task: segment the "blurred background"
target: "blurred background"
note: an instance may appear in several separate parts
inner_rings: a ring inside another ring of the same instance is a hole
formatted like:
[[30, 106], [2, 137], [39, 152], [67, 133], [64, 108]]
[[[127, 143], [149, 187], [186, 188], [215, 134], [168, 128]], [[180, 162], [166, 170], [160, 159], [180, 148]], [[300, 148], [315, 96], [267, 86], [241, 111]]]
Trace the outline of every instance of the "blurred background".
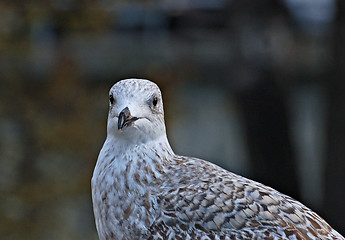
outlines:
[[112, 0], [87, 1], [75, 0], [16, 1], [2, 0], [0, 4], [0, 239], [97, 239], [90, 193], [90, 181], [98, 153], [105, 139], [109, 89], [117, 80], [134, 77], [151, 79], [161, 87], [164, 99], [168, 135], [172, 146], [176, 153], [204, 158], [230, 170], [268, 185], [301, 201], [324, 217], [336, 229], [345, 235], [345, 58], [345, 0], [213, 0], [116, 1]]

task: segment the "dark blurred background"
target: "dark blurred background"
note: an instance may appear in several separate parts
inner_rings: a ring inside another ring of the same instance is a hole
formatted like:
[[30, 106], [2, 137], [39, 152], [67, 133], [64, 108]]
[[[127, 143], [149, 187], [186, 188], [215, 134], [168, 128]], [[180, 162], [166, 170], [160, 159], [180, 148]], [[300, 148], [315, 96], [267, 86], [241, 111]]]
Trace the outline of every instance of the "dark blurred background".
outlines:
[[175, 153], [205, 158], [235, 172], [266, 184], [301, 201], [324, 217], [338, 231], [345, 235], [345, 60], [345, 0], [214, 0], [115, 1], [111, 0], [89, 1], [74, 0], [16, 1], [0, 1], [0, 239], [96, 239], [90, 192], [90, 181], [98, 153], [105, 139], [109, 89], [119, 79], [134, 77], [153, 79], [161, 88], [164, 98], [168, 135]]

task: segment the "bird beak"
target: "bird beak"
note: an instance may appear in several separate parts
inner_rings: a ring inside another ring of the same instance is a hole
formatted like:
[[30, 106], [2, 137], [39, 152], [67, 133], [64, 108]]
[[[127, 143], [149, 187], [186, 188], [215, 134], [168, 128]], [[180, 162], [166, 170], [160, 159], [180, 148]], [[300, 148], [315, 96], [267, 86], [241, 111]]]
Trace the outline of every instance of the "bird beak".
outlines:
[[118, 117], [118, 130], [121, 130], [126, 127], [130, 125], [135, 121], [139, 119], [140, 118], [134, 117], [132, 117], [130, 112], [128, 108], [129, 107], [125, 107], [120, 113]]

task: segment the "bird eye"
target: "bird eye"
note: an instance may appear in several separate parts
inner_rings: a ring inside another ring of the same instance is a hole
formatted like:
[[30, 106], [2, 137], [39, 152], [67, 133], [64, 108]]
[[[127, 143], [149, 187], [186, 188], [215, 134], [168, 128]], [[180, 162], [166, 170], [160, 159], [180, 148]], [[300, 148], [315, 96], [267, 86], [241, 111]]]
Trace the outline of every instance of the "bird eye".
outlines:
[[158, 98], [156, 97], [154, 97], [152, 101], [153, 106], [156, 106], [158, 102]]
[[114, 102], [114, 98], [112, 94], [109, 96], [109, 100], [112, 105]]

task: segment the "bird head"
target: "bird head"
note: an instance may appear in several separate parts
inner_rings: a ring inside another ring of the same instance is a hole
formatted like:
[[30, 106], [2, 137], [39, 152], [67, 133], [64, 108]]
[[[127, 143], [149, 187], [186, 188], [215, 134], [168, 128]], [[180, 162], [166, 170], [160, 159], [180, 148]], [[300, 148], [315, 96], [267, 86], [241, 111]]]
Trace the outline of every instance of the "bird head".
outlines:
[[121, 141], [133, 142], [138, 144], [144, 142], [150, 141], [165, 135], [164, 112], [161, 92], [158, 86], [154, 83], [148, 80], [140, 79], [125, 79], [114, 84], [109, 93], [109, 105], [108, 126], [107, 137], [114, 137]]

